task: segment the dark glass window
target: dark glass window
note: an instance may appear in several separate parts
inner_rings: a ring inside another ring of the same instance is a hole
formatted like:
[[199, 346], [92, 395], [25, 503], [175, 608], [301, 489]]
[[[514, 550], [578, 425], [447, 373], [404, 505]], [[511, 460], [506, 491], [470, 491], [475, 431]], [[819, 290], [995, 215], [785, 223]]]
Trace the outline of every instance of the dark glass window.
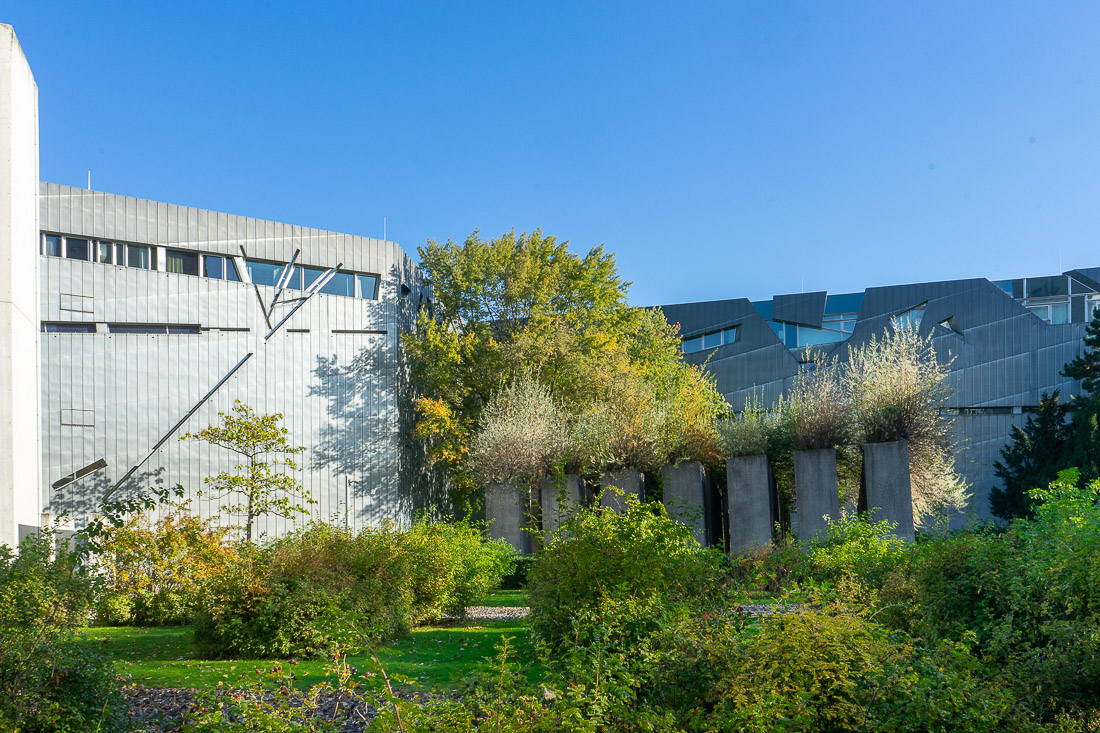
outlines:
[[193, 275], [199, 275], [199, 253], [172, 250], [168, 250], [166, 254], [165, 270], [170, 273]]
[[59, 236], [47, 235], [44, 238], [43, 254], [50, 256], [61, 257], [61, 239]]
[[377, 299], [378, 281], [378, 277], [373, 275], [357, 275], [359, 287], [359, 297], [366, 299]]
[[1043, 297], [1064, 296], [1069, 295], [1069, 286], [1068, 277], [1064, 276], [1052, 276], [1048, 277], [1026, 278], [1026, 297], [1030, 298], [1039, 297]]
[[66, 257], [72, 259], [85, 260], [89, 260], [89, 249], [90, 251], [89, 241], [85, 239], [66, 237]]
[[173, 325], [169, 324], [166, 328], [168, 334], [194, 335], [198, 335], [202, 332], [199, 326], [191, 325]]
[[683, 340], [683, 349], [685, 354], [697, 352], [702, 350], [702, 337], [696, 337], [694, 338]]
[[[145, 269], [152, 269], [152, 261], [150, 248], [142, 246], [129, 245], [127, 248], [127, 265], [131, 267]], [[167, 260], [171, 262], [171, 255]], [[188, 253], [179, 253], [183, 255]]]
[[50, 333], [95, 333], [95, 325], [87, 323], [42, 323], [42, 331]]
[[154, 324], [109, 324], [109, 332], [123, 334], [157, 334], [162, 335], [166, 333], [166, 326]]
[[101, 263], [113, 263], [113, 245], [109, 242], [99, 241], [97, 247], [97, 261]]
[[204, 257], [204, 275], [209, 278], [224, 279], [224, 258], [216, 256], [208, 255]]
[[227, 257], [225, 260], [225, 265], [226, 279], [235, 282], [239, 282], [240, 280], [235, 264], [232, 258]]
[[302, 270], [303, 283], [302, 288], [307, 290], [326, 270], [310, 267], [303, 267]]

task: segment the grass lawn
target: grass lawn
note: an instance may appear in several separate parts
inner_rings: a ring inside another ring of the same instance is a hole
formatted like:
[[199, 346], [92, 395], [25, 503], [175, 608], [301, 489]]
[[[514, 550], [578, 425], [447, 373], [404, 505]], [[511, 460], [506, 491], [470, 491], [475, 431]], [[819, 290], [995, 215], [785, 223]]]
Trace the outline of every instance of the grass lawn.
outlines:
[[[219, 682], [233, 686], [241, 676], [255, 675], [255, 670], [269, 671], [281, 664], [284, 671], [292, 670], [297, 676], [296, 686], [303, 689], [325, 680], [335, 683], [335, 677], [327, 671], [328, 662], [321, 659], [300, 660], [298, 665], [288, 665], [285, 660], [206, 660], [197, 658], [190, 627], [93, 627], [84, 630], [87, 645], [113, 660], [116, 671], [130, 676], [135, 684], [158, 687], [215, 687]], [[515, 652], [510, 658], [522, 664], [532, 678], [536, 671], [533, 662], [534, 655], [525, 621], [473, 621], [457, 625], [417, 628], [409, 637], [380, 647], [379, 655], [386, 670], [418, 681], [420, 689], [451, 689], [462, 686], [464, 680], [479, 668], [490, 665], [497, 653], [494, 647], [504, 635], [516, 638], [510, 643]], [[370, 653], [357, 651], [348, 655], [349, 664], [363, 671], [370, 669], [365, 663]]]
[[475, 605], [494, 607], [524, 607], [528, 605], [528, 598], [527, 591], [523, 589], [516, 590], [498, 590], [490, 593], [481, 601]]

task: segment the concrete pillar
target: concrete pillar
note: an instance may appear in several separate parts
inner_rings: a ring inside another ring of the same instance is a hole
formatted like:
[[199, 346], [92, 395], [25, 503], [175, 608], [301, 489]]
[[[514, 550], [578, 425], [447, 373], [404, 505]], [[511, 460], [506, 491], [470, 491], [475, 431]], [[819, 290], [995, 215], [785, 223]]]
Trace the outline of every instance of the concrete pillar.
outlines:
[[730, 458], [727, 462], [727, 489], [729, 517], [730, 553], [735, 554], [743, 553], [773, 540], [775, 518], [771, 469], [765, 455]]
[[796, 506], [798, 528], [797, 533], [799, 541], [807, 541], [824, 536], [827, 525], [825, 514], [832, 520], [838, 519], [840, 514], [838, 480], [835, 448], [794, 451], [794, 462]]
[[[549, 542], [554, 533], [559, 529], [569, 512], [573, 511], [584, 503], [584, 485], [580, 477], [574, 474], [567, 474], [559, 477], [546, 477], [542, 479], [541, 488], [542, 527], [545, 541]], [[564, 490], [564, 498], [560, 495]], [[558, 501], [561, 497], [565, 501]]]
[[[644, 478], [640, 471], [634, 468], [606, 473], [602, 476], [600, 484], [601, 489], [605, 489], [601, 495], [601, 507], [611, 508], [620, 513], [625, 509], [627, 496], [635, 496], [640, 501], [644, 500]], [[611, 485], [622, 490], [623, 494], [605, 490]]]
[[863, 448], [863, 483], [860, 499], [859, 511], [869, 511], [871, 522], [887, 520], [898, 524], [895, 533], [899, 538], [910, 540], [915, 538], [908, 442], [903, 440], [883, 443], [868, 443]]
[[693, 537], [704, 547], [712, 544], [708, 528], [710, 518], [714, 516], [715, 505], [711, 483], [701, 463], [695, 461], [681, 463], [675, 466], [668, 465], [662, 466], [662, 488], [664, 505], [669, 516], [675, 520], [691, 528]]
[[485, 487], [485, 511], [489, 536], [493, 539], [503, 539], [522, 554], [531, 554], [531, 540], [525, 529], [527, 525], [525, 507], [527, 503], [527, 494], [526, 489], [513, 483], [491, 483]]
[[0, 24], [0, 544], [16, 546], [22, 526], [24, 533], [38, 529], [42, 512], [39, 359], [39, 334], [38, 113], [37, 88], [34, 77], [11, 26]]

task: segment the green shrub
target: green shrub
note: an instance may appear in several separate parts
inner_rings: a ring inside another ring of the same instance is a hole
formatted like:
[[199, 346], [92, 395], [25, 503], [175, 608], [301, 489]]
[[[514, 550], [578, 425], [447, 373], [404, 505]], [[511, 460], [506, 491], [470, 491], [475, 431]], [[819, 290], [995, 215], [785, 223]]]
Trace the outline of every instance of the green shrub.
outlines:
[[512, 571], [502, 577], [500, 584], [500, 588], [504, 590], [509, 590], [526, 589], [531, 571], [537, 559], [537, 555], [515, 555]]
[[503, 577], [510, 573], [514, 567], [515, 550], [503, 541], [486, 541], [480, 528], [465, 522], [433, 522], [425, 517], [420, 519], [401, 535], [403, 551], [406, 555], [412, 583], [412, 623], [438, 620], [443, 614], [462, 615], [466, 607], [474, 604], [490, 590], [499, 586]]
[[94, 581], [79, 563], [76, 556], [67, 552], [67, 545], [58, 542], [52, 530], [26, 537], [20, 544], [18, 555], [5, 545], [0, 545], [0, 632], [21, 629], [46, 633], [68, 630], [86, 624], [94, 596]]
[[121, 706], [116, 679], [107, 663], [72, 640], [73, 629], [86, 623], [94, 595], [92, 580], [62, 544], [57, 543], [53, 532], [48, 531], [23, 539], [17, 556], [6, 546], [0, 545], [0, 664], [0, 730], [81, 732], [91, 730], [112, 731], [121, 729]]
[[119, 527], [107, 526], [97, 548], [97, 566], [103, 577], [104, 586], [96, 605], [96, 618], [103, 623], [125, 625], [166, 625], [187, 623], [197, 608], [204, 586], [210, 579], [222, 575], [236, 559], [236, 551], [225, 543], [228, 529], [215, 527], [212, 520], [201, 518], [176, 510], [153, 523], [145, 514], [134, 515]]
[[661, 504], [641, 504], [630, 498], [624, 512], [580, 510], [567, 518], [555, 539], [537, 557], [529, 580], [530, 626], [534, 637], [555, 650], [569, 647], [595, 635], [595, 629], [613, 627], [625, 649], [637, 644], [667, 621], [702, 611], [719, 603], [722, 554], [700, 547], [687, 527], [667, 517]]
[[391, 525], [355, 532], [321, 523], [258, 547], [242, 546], [239, 559], [208, 584], [195, 620], [195, 640], [205, 654], [220, 657], [275, 657], [319, 655], [349, 635], [347, 623], [352, 622], [374, 640], [392, 639], [405, 634], [412, 625], [439, 618], [444, 613], [458, 614], [493, 587], [509, 569], [513, 551], [501, 543], [484, 540], [479, 529], [465, 523], [447, 524], [420, 520], [406, 531]]
[[195, 620], [195, 641], [207, 656], [276, 657], [318, 655], [328, 650], [335, 640], [345, 637], [343, 618], [356, 622], [374, 639], [390, 639], [408, 631], [413, 600], [407, 556], [402, 552], [395, 528], [389, 527], [354, 534], [342, 528], [317, 523], [304, 530], [273, 541], [258, 549], [242, 552], [242, 559], [210, 584]]

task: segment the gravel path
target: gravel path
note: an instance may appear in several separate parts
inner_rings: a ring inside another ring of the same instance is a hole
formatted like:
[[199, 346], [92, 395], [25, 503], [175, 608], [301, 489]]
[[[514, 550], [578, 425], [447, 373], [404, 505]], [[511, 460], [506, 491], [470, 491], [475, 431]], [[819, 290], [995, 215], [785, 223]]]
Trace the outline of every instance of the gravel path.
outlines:
[[474, 606], [466, 608], [466, 620], [500, 620], [521, 619], [526, 617], [530, 612], [529, 607], [509, 607]]

